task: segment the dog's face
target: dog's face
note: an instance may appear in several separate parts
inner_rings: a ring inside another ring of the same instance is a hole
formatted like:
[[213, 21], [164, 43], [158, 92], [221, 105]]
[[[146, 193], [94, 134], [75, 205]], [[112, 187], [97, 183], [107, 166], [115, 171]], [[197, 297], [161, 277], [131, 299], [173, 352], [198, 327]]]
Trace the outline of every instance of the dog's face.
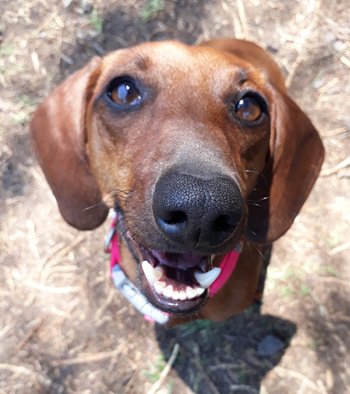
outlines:
[[[180, 44], [146, 44], [133, 49], [120, 51], [107, 56], [103, 61], [87, 112], [87, 151], [93, 173], [103, 195], [108, 196], [111, 204], [117, 203], [119, 229], [135, 261], [122, 265], [130, 277], [138, 266], [138, 278], [144, 292], [153, 304], [171, 313], [186, 313], [200, 307], [206, 299], [208, 282], [203, 285], [195, 274], [211, 271], [213, 256], [233, 250], [242, 238], [246, 227], [248, 198], [260, 173], [265, 167], [270, 140], [269, 93], [264, 87], [264, 76], [240, 59], [201, 47], [194, 50]], [[155, 274], [147, 277], [139, 262], [148, 261]], [[153, 279], [157, 279], [161, 284], [155, 285]]]
[[205, 304], [205, 317], [223, 319], [244, 308], [253, 298], [259, 271], [259, 264], [251, 251], [239, 259], [236, 269], [216, 297], [216, 305], [206, 303], [210, 284], [216, 279], [219, 271], [215, 268], [221, 261], [224, 254], [234, 249], [242, 242], [269, 243], [281, 236], [290, 226], [315, 182], [323, 160], [323, 147], [318, 135], [308, 118], [286, 94], [283, 79], [275, 63], [260, 47], [244, 41], [223, 39], [192, 47], [173, 42], [149, 43], [112, 53], [101, 59], [94, 59], [55, 90], [38, 109], [31, 124], [31, 134], [37, 156], [58, 202], [61, 213], [67, 222], [80, 229], [93, 229], [104, 221], [109, 207], [117, 206], [123, 269], [155, 306], [174, 315], [184, 315], [196, 312]]

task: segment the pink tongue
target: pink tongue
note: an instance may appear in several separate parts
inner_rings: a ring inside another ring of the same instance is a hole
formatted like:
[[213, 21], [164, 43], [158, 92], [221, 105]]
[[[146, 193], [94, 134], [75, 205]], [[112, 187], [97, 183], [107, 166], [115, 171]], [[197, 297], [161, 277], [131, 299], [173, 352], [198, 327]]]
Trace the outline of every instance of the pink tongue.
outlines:
[[152, 250], [151, 252], [154, 257], [162, 264], [166, 265], [170, 267], [183, 269], [195, 267], [199, 265], [202, 261], [206, 262], [206, 257], [191, 253], [181, 254], [168, 253], [159, 251]]

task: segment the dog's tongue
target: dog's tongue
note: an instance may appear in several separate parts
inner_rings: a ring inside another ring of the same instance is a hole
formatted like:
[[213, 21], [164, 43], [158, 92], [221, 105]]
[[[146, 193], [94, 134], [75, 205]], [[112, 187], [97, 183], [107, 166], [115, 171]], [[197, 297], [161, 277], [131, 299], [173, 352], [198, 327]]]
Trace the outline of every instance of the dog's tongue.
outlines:
[[157, 259], [159, 263], [166, 265], [173, 268], [186, 269], [196, 267], [200, 267], [204, 272], [208, 257], [206, 256], [202, 256], [197, 254], [191, 253], [178, 254], [176, 253], [169, 253], [158, 251], [152, 250], [151, 252], [153, 256]]

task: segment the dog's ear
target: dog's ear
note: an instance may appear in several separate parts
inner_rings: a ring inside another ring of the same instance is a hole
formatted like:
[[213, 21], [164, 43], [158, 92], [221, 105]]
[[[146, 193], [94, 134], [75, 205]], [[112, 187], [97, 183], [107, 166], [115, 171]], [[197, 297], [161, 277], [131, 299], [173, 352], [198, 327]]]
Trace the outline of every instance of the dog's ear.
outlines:
[[98, 70], [101, 59], [93, 58], [85, 67], [71, 76], [56, 89], [39, 107], [34, 114], [30, 127], [30, 133], [35, 153], [58, 203], [59, 209], [64, 219], [71, 225], [82, 230], [87, 230], [95, 228], [105, 220], [108, 210], [102, 201], [100, 190], [90, 170], [87, 156], [85, 150], [86, 141], [85, 124], [85, 111], [89, 94], [98, 76]]
[[309, 119], [291, 99], [284, 93], [272, 88], [273, 101], [270, 106], [271, 128], [270, 155], [263, 173], [258, 178], [258, 182], [249, 198], [249, 211], [248, 224], [246, 236], [249, 240], [260, 243], [268, 243], [272, 242], [281, 236], [288, 230], [309, 194], [319, 174], [324, 158], [324, 149], [318, 133]]

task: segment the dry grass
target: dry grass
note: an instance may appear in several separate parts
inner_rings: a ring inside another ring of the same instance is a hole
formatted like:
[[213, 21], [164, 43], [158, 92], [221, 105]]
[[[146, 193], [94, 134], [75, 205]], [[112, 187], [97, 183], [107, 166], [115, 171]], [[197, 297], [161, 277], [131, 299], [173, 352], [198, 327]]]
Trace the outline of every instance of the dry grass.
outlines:
[[[3, 0], [0, 7], [0, 171], [2, 207], [0, 217], [0, 393], [66, 392], [97, 393], [143, 393], [151, 389], [153, 382], [143, 373], [156, 364], [163, 351], [168, 359], [173, 336], [180, 340], [180, 354], [161, 390], [185, 393], [198, 392], [256, 392], [260, 389], [262, 393], [342, 393], [350, 390], [350, 310], [349, 299], [350, 202], [349, 136], [350, 124], [350, 10], [347, 1], [245, 1], [221, 0], [217, 2], [201, 1], [164, 1], [164, 11], [146, 21], [141, 18], [144, 1], [94, 1], [91, 10], [88, 2]], [[31, 153], [27, 132], [29, 119], [37, 104], [66, 76], [81, 66], [92, 56], [142, 40], [168, 37], [194, 43], [212, 37], [233, 35], [233, 30], [239, 37], [247, 37], [273, 52], [285, 75], [291, 94], [311, 118], [323, 137], [327, 153], [322, 176], [287, 236], [277, 242], [268, 276], [263, 313], [277, 316], [283, 320], [266, 325], [263, 319], [248, 314], [234, 320], [236, 327], [195, 326], [192, 333], [182, 328], [166, 334], [167, 345], [161, 341], [159, 332], [146, 322], [117, 294], [110, 282], [107, 259], [102, 246], [108, 224], [94, 232], [80, 233], [66, 225], [59, 216], [54, 199]], [[297, 324], [297, 332], [280, 363], [259, 359], [254, 346], [263, 329], [274, 330], [282, 325], [284, 320]], [[214, 333], [223, 343], [212, 342]], [[238, 338], [243, 347], [239, 347], [233, 338]]]

